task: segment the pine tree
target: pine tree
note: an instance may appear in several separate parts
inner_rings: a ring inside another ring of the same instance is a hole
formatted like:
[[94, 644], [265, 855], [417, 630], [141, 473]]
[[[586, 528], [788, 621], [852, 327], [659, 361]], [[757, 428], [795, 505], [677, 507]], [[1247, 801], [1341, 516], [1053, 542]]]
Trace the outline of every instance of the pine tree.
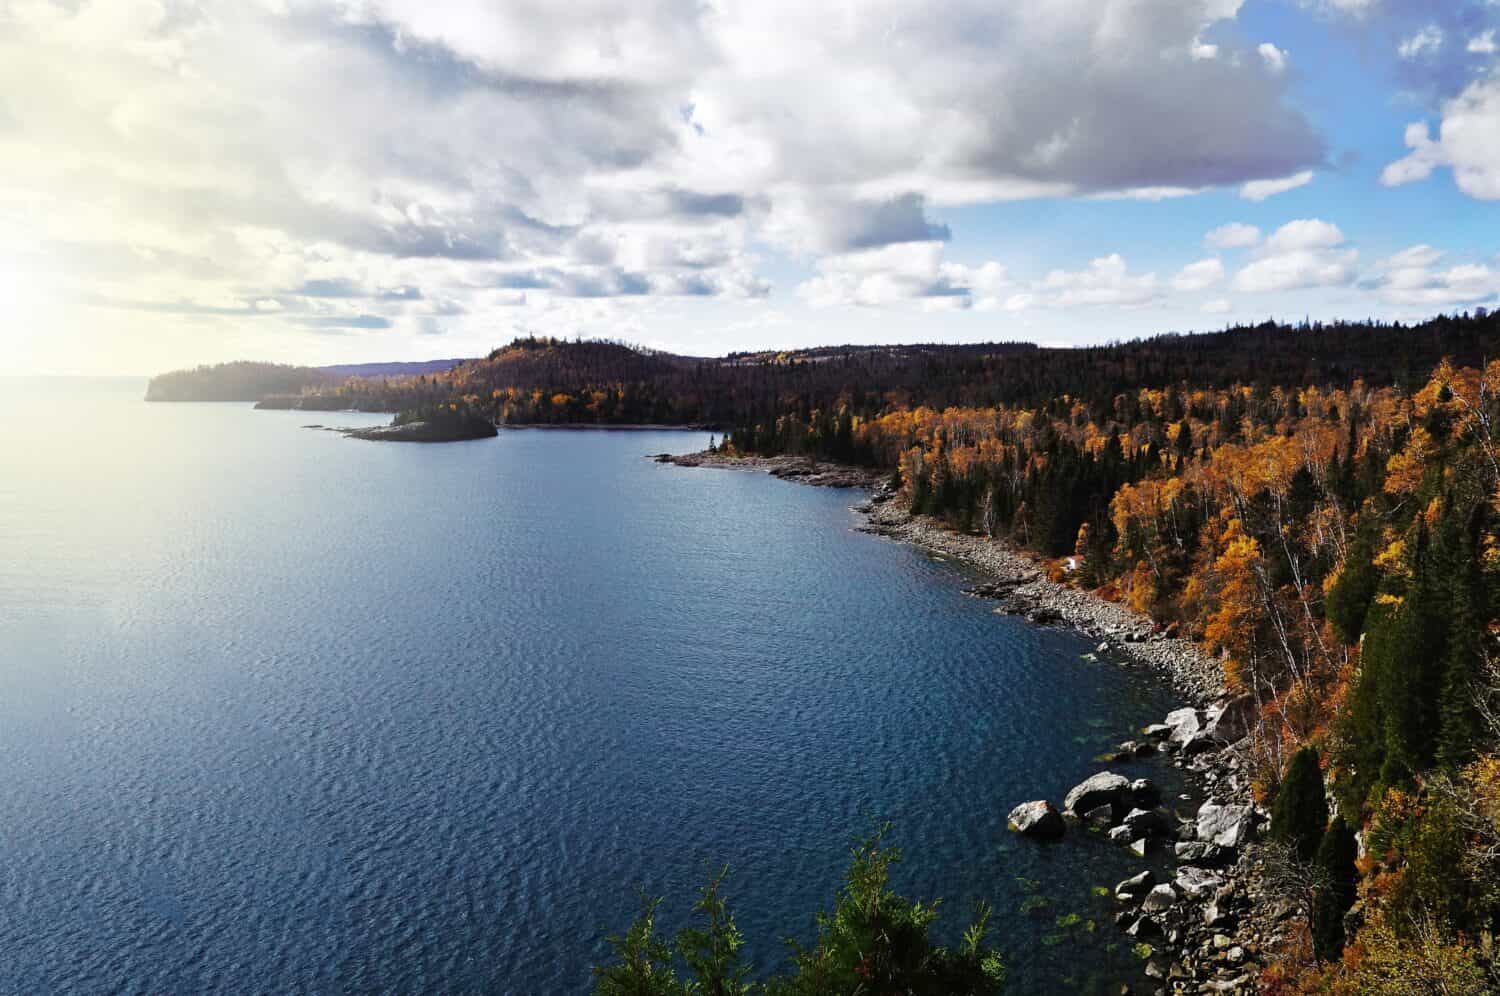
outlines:
[[1318, 752], [1314, 748], [1305, 747], [1298, 750], [1290, 762], [1273, 807], [1271, 829], [1272, 837], [1291, 846], [1302, 861], [1312, 860], [1329, 818]]
[[1342, 952], [1345, 939], [1344, 918], [1356, 898], [1357, 870], [1355, 866], [1357, 847], [1354, 835], [1342, 816], [1337, 816], [1323, 835], [1314, 858], [1314, 864], [1322, 873], [1323, 883], [1315, 896], [1311, 919], [1311, 928], [1315, 953], [1319, 960], [1327, 962], [1337, 959]]

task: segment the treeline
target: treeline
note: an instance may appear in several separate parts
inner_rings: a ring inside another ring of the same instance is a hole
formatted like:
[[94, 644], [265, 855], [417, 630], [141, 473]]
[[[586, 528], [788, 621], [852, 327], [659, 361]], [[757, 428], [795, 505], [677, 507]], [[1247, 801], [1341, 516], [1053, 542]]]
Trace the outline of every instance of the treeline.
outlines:
[[297, 395], [320, 388], [337, 386], [342, 376], [315, 368], [245, 361], [227, 363], [171, 372], [153, 377], [149, 382], [145, 400], [152, 402], [192, 402], [219, 401], [252, 402], [272, 394]]
[[1364, 381], [1367, 385], [1412, 388], [1445, 356], [1461, 364], [1481, 363], [1500, 330], [1500, 319], [1480, 314], [1437, 318], [1417, 326], [1371, 322], [1291, 325], [1269, 323], [1208, 334], [1163, 336], [1096, 347], [1045, 350], [1026, 343], [833, 347], [700, 358], [640, 350], [622, 343], [526, 338], [443, 372], [404, 376], [365, 376], [261, 391], [291, 396], [280, 403], [313, 409], [350, 408], [391, 412], [461, 398], [505, 423], [684, 424], [775, 435], [777, 419], [792, 418], [806, 425], [844, 412], [865, 421], [895, 410], [1005, 407], [1051, 409], [1064, 397], [1085, 405], [1088, 419], [1101, 424], [1110, 419], [1117, 398], [1145, 388], [1226, 388], [1235, 385], [1293, 388]]

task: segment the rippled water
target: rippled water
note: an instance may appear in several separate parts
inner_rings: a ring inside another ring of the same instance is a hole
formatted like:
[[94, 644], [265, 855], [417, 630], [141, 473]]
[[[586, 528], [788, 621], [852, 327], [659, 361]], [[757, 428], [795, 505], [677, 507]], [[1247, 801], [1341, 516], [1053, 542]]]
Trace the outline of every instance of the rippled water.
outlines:
[[[491, 440], [436, 446], [365, 443], [300, 427], [315, 419], [355, 425], [382, 417], [255, 412], [245, 405], [144, 405], [142, 382], [10, 382], [0, 403], [0, 992], [584, 992], [604, 935], [628, 923], [638, 886], [666, 896], [669, 920], [684, 912], [708, 862], [732, 866], [728, 892], [760, 961], [778, 963], [784, 935], [811, 936], [811, 911], [832, 900], [852, 836], [887, 818], [909, 854], [896, 883], [911, 894], [946, 896], [950, 928], [986, 898], [1018, 992], [1071, 991], [1139, 967], [1092, 889], [1136, 870], [1127, 853], [1081, 833], [1055, 848], [1014, 840], [1003, 827], [1011, 805], [1064, 791], [1099, 767], [1091, 757], [1171, 705], [1154, 683], [1108, 663], [1085, 663], [1082, 638], [1000, 617], [961, 593], [962, 575], [912, 549], [852, 531], [851, 496], [746, 474], [657, 466], [643, 454], [702, 448], [699, 433], [515, 431]], [[1179, 789], [1169, 767], [1140, 763], [1130, 769]]]

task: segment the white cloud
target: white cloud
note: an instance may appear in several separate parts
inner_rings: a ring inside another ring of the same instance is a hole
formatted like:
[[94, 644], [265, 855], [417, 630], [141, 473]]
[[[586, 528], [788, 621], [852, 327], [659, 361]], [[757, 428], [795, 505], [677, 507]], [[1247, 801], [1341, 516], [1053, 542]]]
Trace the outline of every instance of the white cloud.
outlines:
[[1251, 181], [1243, 185], [1239, 195], [1244, 199], [1256, 202], [1261, 202], [1271, 197], [1306, 185], [1314, 179], [1314, 170], [1304, 170], [1284, 178]]
[[1223, 298], [1219, 298], [1208, 301], [1202, 306], [1201, 311], [1205, 314], [1217, 315], [1229, 313], [1232, 309], [1232, 303], [1227, 299]]
[[1490, 55], [1496, 54], [1500, 49], [1496, 41], [1496, 29], [1490, 29], [1470, 39], [1466, 47], [1466, 51], [1473, 54]]
[[1286, 51], [1269, 42], [1260, 43], [1257, 50], [1266, 68], [1272, 75], [1278, 76], [1283, 75], [1287, 67], [1288, 56]]
[[1427, 125], [1419, 122], [1407, 126], [1404, 142], [1411, 151], [1407, 156], [1386, 166], [1380, 178], [1384, 185], [1395, 186], [1427, 179], [1438, 167], [1451, 167], [1457, 187], [1471, 197], [1484, 200], [1500, 200], [1500, 77], [1491, 77], [1469, 84], [1459, 96], [1445, 103], [1438, 136], [1435, 140]]
[[1051, 306], [1062, 307], [1113, 305], [1129, 307], [1143, 305], [1161, 296], [1161, 289], [1155, 272], [1132, 276], [1123, 257], [1116, 253], [1092, 260], [1086, 269], [1078, 271], [1052, 270], [1036, 285]]
[[1401, 41], [1398, 47], [1398, 54], [1402, 59], [1410, 60], [1434, 54], [1440, 50], [1444, 41], [1444, 34], [1436, 24], [1429, 24], [1413, 35]]
[[797, 295], [817, 307], [844, 305], [879, 307], [915, 302], [930, 306], [966, 308], [975, 304], [976, 294], [984, 310], [994, 309], [996, 295], [1011, 284], [1005, 267], [992, 261], [974, 268], [943, 260], [944, 243], [936, 241], [898, 243], [878, 248], [827, 256], [817, 261], [817, 275], [796, 287]]
[[1272, 253], [1309, 249], [1325, 249], [1340, 245], [1346, 240], [1338, 226], [1320, 219], [1299, 219], [1284, 224], [1267, 239], [1267, 249]]
[[1236, 273], [1231, 285], [1235, 291], [1243, 293], [1261, 293], [1344, 285], [1354, 280], [1358, 251], [1338, 248], [1344, 244], [1344, 236], [1336, 225], [1319, 219], [1300, 219], [1284, 225], [1268, 238], [1259, 256]]
[[1205, 236], [1204, 242], [1209, 248], [1224, 250], [1253, 247], [1258, 244], [1261, 238], [1261, 231], [1257, 226], [1236, 222], [1226, 224], [1211, 231]]
[[1184, 292], [1196, 292], [1212, 287], [1222, 282], [1225, 277], [1225, 269], [1221, 260], [1217, 258], [1209, 258], [1186, 265], [1174, 278], [1172, 286], [1176, 290]]
[[1419, 307], [1428, 310], [1481, 303], [1500, 295], [1500, 273], [1481, 263], [1459, 264], [1443, 270], [1435, 269], [1446, 254], [1428, 245], [1418, 245], [1396, 254], [1378, 264], [1379, 277], [1372, 283], [1384, 299], [1394, 304]]

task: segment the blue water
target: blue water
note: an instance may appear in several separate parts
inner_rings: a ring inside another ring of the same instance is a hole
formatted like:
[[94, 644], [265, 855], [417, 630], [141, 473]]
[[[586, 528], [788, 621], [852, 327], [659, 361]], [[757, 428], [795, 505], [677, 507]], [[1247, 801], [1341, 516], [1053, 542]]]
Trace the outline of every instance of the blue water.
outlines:
[[[761, 963], [779, 964], [784, 936], [811, 937], [811, 912], [832, 902], [852, 838], [885, 819], [908, 854], [895, 883], [908, 894], [946, 897], [945, 925], [956, 932], [976, 899], [990, 900], [1016, 992], [1072, 991], [1140, 968], [1091, 889], [1138, 870], [1127, 853], [1080, 832], [1054, 848], [1013, 839], [1003, 821], [1015, 802], [1062, 793], [1099, 767], [1093, 756], [1173, 704], [1152, 680], [1111, 664], [1085, 662], [1083, 638], [1005, 618], [961, 594], [963, 575], [913, 549], [854, 531], [853, 494], [792, 485], [762, 475], [660, 466], [642, 455], [702, 448], [704, 433], [513, 431], [491, 440], [436, 446], [367, 443], [301, 427], [311, 421], [364, 424], [381, 417], [252, 411], [248, 405], [144, 405], [139, 381], [0, 383], [0, 993], [379, 992], [584, 993], [605, 935], [628, 924], [639, 887], [666, 896], [665, 918], [678, 920], [710, 863], [732, 866], [727, 892]], [[1171, 768], [1144, 762], [1123, 768], [1179, 789]], [[1057, 927], [1073, 911], [1098, 926]], [[1032, 894], [1051, 905], [1022, 912]]]

